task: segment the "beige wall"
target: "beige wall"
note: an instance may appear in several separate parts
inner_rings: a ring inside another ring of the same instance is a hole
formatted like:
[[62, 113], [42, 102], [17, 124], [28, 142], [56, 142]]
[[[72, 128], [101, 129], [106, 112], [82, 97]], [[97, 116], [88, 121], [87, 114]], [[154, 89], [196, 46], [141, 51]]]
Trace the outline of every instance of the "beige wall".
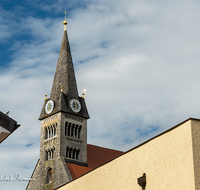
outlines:
[[[60, 188], [59, 190], [133, 190], [141, 190], [141, 187], [137, 183], [137, 178], [142, 176], [145, 172], [147, 180], [146, 190], [194, 190], [195, 186], [193, 160], [193, 155], [194, 143], [192, 144], [192, 136], [191, 131], [192, 122], [195, 128], [200, 128], [200, 121], [189, 120], [181, 125], [165, 133], [130, 151], [110, 162], [79, 178]], [[195, 136], [195, 132], [193, 132], [193, 136]]]
[[192, 134], [193, 150], [193, 154], [194, 168], [195, 184], [195, 186], [196, 190], [199, 190], [200, 188], [200, 121], [196, 120], [193, 120], [192, 123]]

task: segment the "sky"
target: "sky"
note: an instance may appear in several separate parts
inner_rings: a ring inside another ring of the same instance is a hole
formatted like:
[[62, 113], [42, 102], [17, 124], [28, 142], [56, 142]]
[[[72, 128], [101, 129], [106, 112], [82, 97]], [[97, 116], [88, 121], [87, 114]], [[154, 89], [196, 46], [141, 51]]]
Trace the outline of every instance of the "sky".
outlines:
[[[30, 177], [39, 157], [40, 139], [40, 123], [39, 118], [46, 92], [49, 97], [63, 34], [64, 11], [67, 10], [67, 29], [75, 71], [79, 94], [81, 96], [83, 89], [87, 89], [85, 99], [90, 116], [88, 123], [88, 143], [118, 150], [126, 151], [191, 117], [200, 119], [200, 73], [200, 2], [196, 0], [170, 0], [166, 1], [152, 0], [78, 0], [71, 1], [65, 0], [50, 1], [37, 0], [16, 1], [2, 0], [0, 4], [0, 111], [5, 112], [10, 111], [9, 116], [17, 121], [21, 126], [4, 141], [0, 145], [0, 177], [19, 174], [24, 178]], [[17, 190], [25, 189], [27, 181], [0, 181], [1, 189], [6, 190], [13, 188]]]

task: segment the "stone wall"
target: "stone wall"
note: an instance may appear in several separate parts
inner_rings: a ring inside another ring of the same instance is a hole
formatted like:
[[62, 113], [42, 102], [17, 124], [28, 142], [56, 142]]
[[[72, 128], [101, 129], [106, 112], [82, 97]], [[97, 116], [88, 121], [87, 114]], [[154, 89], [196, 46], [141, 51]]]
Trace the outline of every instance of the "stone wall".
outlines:
[[[80, 150], [79, 160], [70, 159], [71, 162], [82, 164], [87, 164], [87, 120], [80, 117], [74, 116], [64, 113], [58, 113], [51, 116], [41, 121], [41, 132], [40, 155], [40, 160], [36, 167], [32, 177], [35, 178], [35, 181], [30, 181], [27, 187], [27, 190], [43, 190], [54, 189], [72, 180], [72, 178], [65, 161], [70, 160], [66, 156], [66, 150], [67, 146], [75, 148]], [[80, 138], [76, 138], [65, 135], [65, 122], [69, 122], [77, 124], [82, 126], [80, 133]], [[56, 135], [50, 138], [46, 138], [45, 132], [45, 128], [51, 125], [55, 124], [55, 122], [57, 126], [56, 131]], [[55, 148], [53, 159], [47, 160], [46, 151]], [[47, 178], [47, 172], [50, 167], [52, 170], [52, 183], [48, 183]]]

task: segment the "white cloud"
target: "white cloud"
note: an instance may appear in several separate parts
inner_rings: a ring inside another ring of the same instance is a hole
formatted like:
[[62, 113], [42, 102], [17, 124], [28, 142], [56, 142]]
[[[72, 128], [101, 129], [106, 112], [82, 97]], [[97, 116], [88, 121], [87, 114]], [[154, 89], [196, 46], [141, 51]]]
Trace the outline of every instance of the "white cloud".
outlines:
[[[200, 89], [198, 84], [200, 80], [199, 72], [199, 35], [200, 31], [199, 22], [199, 1], [171, 1], [161, 2], [156, 0], [152, 1], [109, 1], [99, 0], [101, 1], [88, 1], [83, 8], [75, 7], [69, 12], [67, 29], [75, 67], [79, 93], [85, 88], [87, 89], [85, 97], [87, 105], [91, 118], [88, 122], [88, 143], [123, 150], [128, 149], [190, 117], [198, 117], [200, 103], [199, 99]], [[10, 116], [19, 122], [22, 126], [7, 138], [0, 146], [1, 158], [0, 157], [1, 166], [0, 177], [6, 173], [12, 174], [21, 172], [24, 177], [30, 177], [39, 155], [40, 123], [38, 119], [43, 103], [45, 91], [49, 96], [63, 33], [62, 19], [41, 19], [29, 16], [18, 23], [18, 34], [22, 33], [31, 37], [31, 39], [13, 40], [13, 45], [9, 48], [14, 52], [8, 68], [0, 72], [0, 109], [4, 112], [10, 111]], [[55, 4], [44, 6], [45, 10], [51, 10], [53, 15], [59, 11], [63, 1], [59, 1]], [[0, 30], [0, 41], [5, 38], [4, 34], [9, 33], [8, 39], [15, 34], [9, 34], [10, 27], [4, 23]], [[24, 189], [27, 183], [12, 183], [8, 185], [4, 183], [4, 190], [14, 187], [20, 189]], [[0, 19], [4, 18], [1, 13]]]

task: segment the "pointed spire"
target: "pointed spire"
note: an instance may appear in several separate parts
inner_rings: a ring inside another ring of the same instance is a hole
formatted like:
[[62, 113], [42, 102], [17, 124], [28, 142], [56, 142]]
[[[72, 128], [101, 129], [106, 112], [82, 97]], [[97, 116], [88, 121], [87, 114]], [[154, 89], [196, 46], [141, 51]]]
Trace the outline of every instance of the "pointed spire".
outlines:
[[[77, 88], [76, 81], [73, 64], [70, 48], [67, 32], [66, 28], [65, 29], [62, 40], [60, 51], [58, 59], [57, 66], [55, 74], [51, 92], [50, 97], [50, 99], [57, 100], [60, 95], [60, 84], [62, 84], [62, 92], [67, 95], [70, 99], [74, 98], [78, 99], [78, 92]], [[65, 20], [63, 23], [65, 27], [66, 27], [67, 23], [66, 18], [66, 10], [65, 12]]]
[[75, 98], [77, 99], [78, 97], [78, 93], [75, 76], [74, 70], [71, 53], [68, 39], [67, 32], [68, 31], [64, 31], [59, 55], [58, 59], [57, 66], [55, 74], [51, 92], [50, 97], [50, 99], [56, 100], [59, 96], [60, 98], [60, 83], [62, 83], [63, 91], [64, 94], [68, 95], [70, 99]]
[[[84, 118], [89, 118], [89, 113], [88, 115], [87, 109], [84, 98], [79, 97], [77, 87], [75, 75], [72, 58], [70, 48], [67, 32], [67, 30], [64, 30], [63, 38], [62, 39], [60, 51], [58, 59], [52, 87], [50, 96], [47, 100], [46, 98], [39, 118], [40, 120], [53, 114], [60, 112], [75, 114], [70, 108], [69, 101], [72, 99], [76, 99], [80, 101], [82, 109], [79, 113], [76, 113], [77, 116], [86, 117]], [[45, 105], [49, 99], [53, 101], [55, 104], [55, 106], [53, 110], [49, 115], [45, 113]], [[67, 24], [66, 20], [62, 23], [66, 26]]]

